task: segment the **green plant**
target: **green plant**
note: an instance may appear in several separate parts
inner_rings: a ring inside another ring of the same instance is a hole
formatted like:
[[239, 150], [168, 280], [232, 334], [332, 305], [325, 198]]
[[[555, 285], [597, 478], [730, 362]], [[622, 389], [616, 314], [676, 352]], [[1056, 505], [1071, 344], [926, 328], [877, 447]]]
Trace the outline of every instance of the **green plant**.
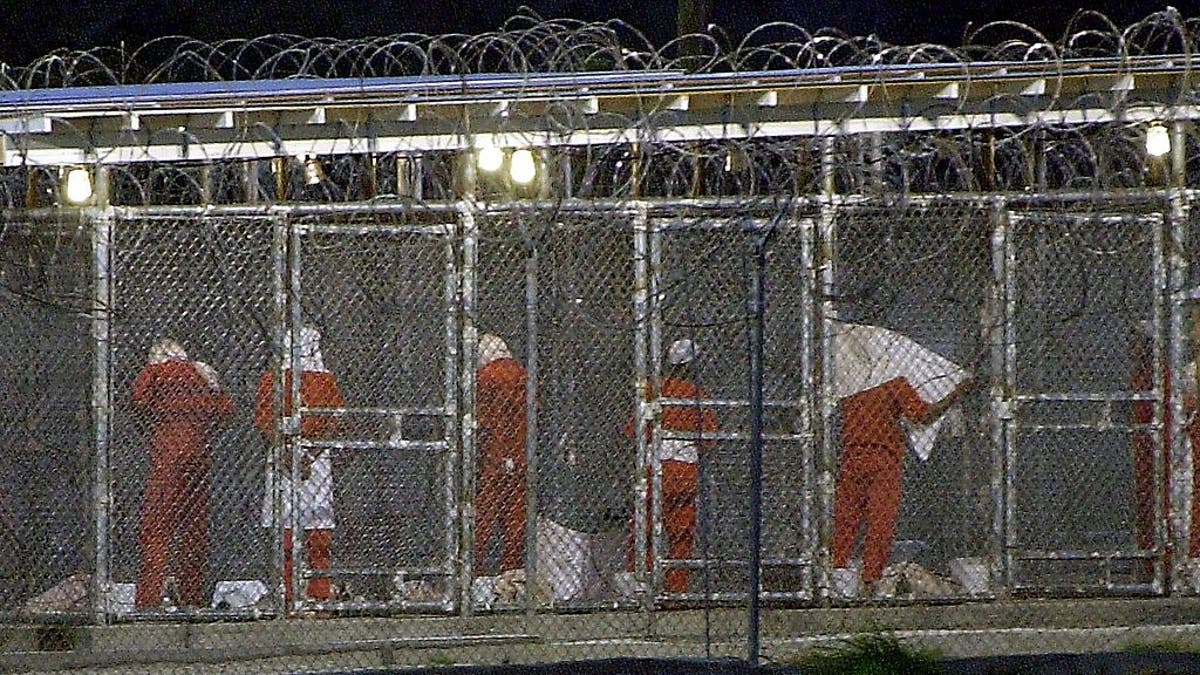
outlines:
[[867, 634], [849, 638], [834, 646], [818, 648], [801, 658], [797, 664], [816, 675], [936, 675], [944, 672], [936, 655], [905, 646], [896, 637], [886, 634]]

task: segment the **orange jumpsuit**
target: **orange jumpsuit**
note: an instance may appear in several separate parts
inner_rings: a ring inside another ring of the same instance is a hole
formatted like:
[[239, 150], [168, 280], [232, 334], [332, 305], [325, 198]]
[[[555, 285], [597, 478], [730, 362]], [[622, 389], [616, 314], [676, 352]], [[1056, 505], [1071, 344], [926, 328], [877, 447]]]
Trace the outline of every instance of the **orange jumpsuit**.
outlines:
[[[1135, 528], [1137, 545], [1140, 550], [1151, 550], [1155, 544], [1155, 514], [1154, 493], [1155, 477], [1153, 436], [1148, 430], [1134, 430], [1133, 435], [1133, 460], [1135, 500]], [[1200, 556], [1200, 424], [1194, 417], [1186, 425], [1193, 460], [1191, 523], [1188, 555], [1193, 558]], [[1164, 476], [1171, 476], [1171, 434], [1173, 417], [1170, 403], [1172, 395], [1172, 374], [1166, 370], [1163, 379], [1164, 415], [1161, 446]], [[1166, 523], [1168, 549], [1163, 558], [1165, 567], [1170, 568], [1170, 496], [1169, 481], [1163, 480], [1160, 494], [1162, 502], [1162, 517]], [[1154, 401], [1139, 401], [1133, 405], [1132, 420], [1134, 424], [1148, 425], [1154, 420]], [[1152, 390], [1153, 368], [1147, 365], [1135, 370], [1132, 381], [1134, 391], [1143, 392]], [[1197, 408], [1194, 395], [1186, 395], [1184, 401], [1185, 412], [1191, 413]], [[1153, 563], [1148, 561], [1144, 568], [1147, 574], [1152, 573]]]
[[847, 567], [851, 559], [858, 530], [865, 516], [867, 525], [862, 578], [865, 583], [878, 581], [890, 555], [899, 516], [904, 453], [907, 446], [900, 423], [901, 417], [916, 422], [927, 416], [930, 407], [904, 377], [894, 379], [842, 399], [842, 440], [843, 454], [836, 491], [834, 514], [833, 565], [840, 568]]
[[134, 381], [133, 402], [146, 417], [153, 429], [150, 443], [151, 467], [141, 515], [139, 548], [141, 561], [135, 600], [137, 609], [157, 608], [162, 600], [163, 585], [171, 557], [173, 540], [179, 535], [181, 544], [175, 550], [181, 604], [195, 607], [203, 604], [203, 587], [208, 555], [210, 443], [220, 422], [232, 415], [233, 405], [229, 396], [213, 389], [190, 361], [172, 360], [147, 365]]
[[474, 550], [476, 571], [481, 572], [496, 525], [501, 524], [502, 555], [500, 572], [524, 567], [525, 544], [524, 540], [526, 485], [526, 370], [513, 358], [499, 358], [485, 365], [477, 374], [476, 409], [481, 457], [475, 504], [476, 513]]
[[[699, 492], [699, 467], [697, 462], [665, 457], [661, 460], [662, 474], [662, 515], [667, 545], [667, 560], [682, 560], [692, 558], [697, 518], [697, 500]], [[719, 421], [712, 409], [691, 404], [663, 406], [660, 427], [678, 436], [686, 436], [687, 432], [716, 432]], [[690, 380], [666, 378], [661, 383], [661, 398], [705, 400], [709, 395]], [[686, 593], [690, 584], [689, 570], [674, 568], [666, 570], [664, 582], [665, 590], [672, 593]], [[647, 501], [647, 541], [653, 542], [653, 504], [651, 495]], [[634, 535], [631, 531], [627, 569], [633, 571]], [[634, 438], [635, 421], [631, 419], [626, 428], [626, 436]], [[653, 568], [652, 545], [647, 550], [647, 568]], [[696, 444], [698, 450], [712, 446], [712, 441], [701, 441]], [[652, 469], [647, 466], [647, 479], [652, 481]]]
[[[328, 571], [332, 564], [331, 548], [333, 536], [332, 521], [332, 485], [317, 486], [329, 493], [328, 521], [320, 524], [306, 523], [304, 498], [301, 494], [301, 503], [293, 506], [300, 509], [300, 525], [305, 531], [305, 548], [310, 570]], [[346, 405], [334, 374], [326, 371], [302, 371], [300, 385], [301, 406], [313, 408], [340, 408]], [[257, 392], [254, 420], [256, 427], [269, 437], [276, 430], [276, 416], [273, 407], [273, 372], [267, 371], [261, 377]], [[328, 438], [336, 434], [337, 418], [328, 416], [304, 415], [300, 422], [300, 433], [304, 439], [315, 440]], [[292, 598], [292, 568], [293, 532], [290, 526], [284, 525], [284, 568], [285, 598], [289, 603]], [[310, 579], [307, 586], [307, 597], [318, 600], [332, 599], [331, 580], [326, 577]], [[287, 393], [291, 386], [291, 369], [286, 369], [284, 385], [284, 417], [291, 414], [290, 398]], [[314, 463], [306, 457], [304, 472]], [[331, 473], [325, 480], [332, 481]], [[308, 488], [301, 487], [302, 492]]]

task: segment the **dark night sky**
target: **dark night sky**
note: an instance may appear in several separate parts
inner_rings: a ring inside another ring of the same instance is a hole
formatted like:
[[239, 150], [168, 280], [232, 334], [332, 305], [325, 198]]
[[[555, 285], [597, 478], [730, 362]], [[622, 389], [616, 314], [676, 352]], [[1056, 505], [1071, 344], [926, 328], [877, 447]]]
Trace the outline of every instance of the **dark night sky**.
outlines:
[[[674, 3], [670, 0], [615, 0], [589, 3], [583, 0], [527, 0], [523, 3], [500, 0], [311, 0], [300, 2], [257, 0], [0, 0], [0, 25], [6, 26], [0, 41], [0, 60], [20, 65], [55, 48], [126, 44], [131, 47], [158, 36], [184, 34], [208, 40], [286, 32], [304, 35], [348, 37], [409, 32], [480, 32], [494, 29], [524, 3], [547, 17], [567, 16], [584, 19], [623, 18], [661, 45], [674, 31]], [[1026, 0], [828, 0], [812, 2], [801, 0], [714, 0], [713, 20], [736, 37], [760, 23], [778, 20], [795, 22], [811, 30], [830, 26], [854, 34], [874, 33], [891, 42], [922, 42], [959, 43], [965, 28], [1001, 18], [1027, 22], [1057, 38], [1074, 11], [1085, 8], [1103, 11], [1121, 26], [1165, 7], [1165, 3], [1146, 0]], [[1178, 0], [1173, 5], [1187, 17], [1200, 17], [1200, 0]]]

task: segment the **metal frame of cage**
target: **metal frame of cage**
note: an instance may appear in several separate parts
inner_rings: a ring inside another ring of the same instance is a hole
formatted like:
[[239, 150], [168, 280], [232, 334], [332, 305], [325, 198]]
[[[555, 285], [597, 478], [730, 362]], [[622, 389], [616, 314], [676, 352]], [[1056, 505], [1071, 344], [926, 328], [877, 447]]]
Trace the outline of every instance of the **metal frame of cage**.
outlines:
[[[95, 346], [95, 377], [92, 384], [97, 460], [96, 500], [94, 518], [96, 528], [97, 584], [103, 585], [107, 567], [108, 508], [110, 503], [107, 457], [111, 396], [108, 376], [110, 359], [106, 346], [110, 344], [108, 308], [112, 300], [110, 262], [113, 226], [124, 218], [188, 217], [201, 218], [225, 215], [269, 214], [274, 218], [277, 244], [291, 237], [300, 237], [300, 227], [289, 229], [288, 218], [303, 215], [337, 215], [352, 212], [374, 213], [405, 210], [405, 206], [306, 205], [257, 208], [233, 207], [182, 207], [114, 208], [85, 211], [85, 222], [91, 226], [95, 277], [91, 333]], [[928, 200], [967, 203], [988, 208], [993, 214], [992, 257], [999, 274], [994, 280], [995, 301], [1003, 303], [1011, 313], [1014, 300], [1006, 289], [1011, 287], [1012, 243], [1007, 233], [1013, 219], [1042, 207], [1076, 203], [1088, 210], [1110, 207], [1119, 214], [1132, 208], [1141, 216], [1109, 216], [1126, 219], [1136, 217], [1167, 226], [1161, 234], [1177, 242], [1185, 240], [1187, 223], [1184, 217], [1187, 206], [1199, 196], [1189, 191], [1169, 189], [1138, 191], [1119, 197], [1100, 199], [1090, 193], [1036, 195], [939, 197]], [[632, 219], [637, 291], [632, 299], [637, 315], [655, 320], [637, 322], [636, 354], [638, 382], [658, 372], [662, 342], [661, 316], [656, 316], [649, 306], [657, 293], [654, 270], [662, 262], [656, 255], [664, 229], [651, 224], [706, 204], [704, 200], [650, 200], [612, 204]], [[1145, 552], [1097, 551], [1051, 551], [1013, 552], [1003, 543], [1011, 539], [1005, 524], [1011, 522], [1011, 476], [1004, 468], [1013, 460], [1009, 455], [997, 455], [992, 478], [995, 514], [993, 559], [996, 577], [1005, 581], [1001, 594], [1014, 591], [1054, 593], [1064, 589], [1019, 587], [1008, 572], [1013, 560], [1022, 555], [1043, 555], [1049, 559], [1117, 559], [1123, 557], [1145, 557]], [[472, 285], [467, 282], [471, 269], [469, 265], [463, 267], [461, 281], [448, 272], [445, 291], [451, 298], [460, 291], [455, 284], [462, 282], [461, 306], [449, 309], [445, 327], [447, 339], [462, 340], [462, 355], [448, 358], [447, 370], [463, 368], [454, 385], [458, 390], [442, 414], [455, 420], [454, 400], [469, 408], [473, 382], [473, 328], [465, 317], [461, 326], [454, 329], [453, 312], [469, 307]], [[1171, 504], [1173, 548], [1186, 547], [1185, 534], [1190, 526], [1190, 458], [1182, 446], [1182, 402], [1177, 398], [1164, 402], [1161, 392], [1153, 392], [1152, 397], [1158, 407], [1168, 403], [1175, 407]], [[1198, 299], [1195, 293], [1185, 292], [1169, 296], [1154, 294], [1155, 314], [1167, 329], [1167, 338], [1156, 341], [1156, 358], [1160, 371], [1168, 362], [1177, 373], [1186, 365], [1183, 357], [1184, 313]], [[1015, 341], [1010, 324], [1005, 330], [1005, 340], [993, 346], [992, 360], [1006, 365], [995, 372], [1004, 374], [1005, 383], [993, 383], [991, 400], [996, 409], [992, 419], [995, 447], [1011, 448], [1008, 439], [1015, 418], [1008, 412], [1014, 399], [1004, 396], [1002, 391], [1013, 391], [1011, 364], [1014, 358]], [[832, 219], [836, 212], [867, 202], [833, 195], [813, 202], [821, 207], [817, 218], [798, 217], [794, 224], [805, 231], [806, 249], [817, 258], [833, 255], [837, 238]], [[1086, 592], [1105, 591], [1190, 593], [1194, 590], [1186, 580], [1192, 564], [1185, 556], [1176, 556], [1169, 590], [1164, 584], [1166, 572], [1159, 564], [1154, 581], [1149, 587], [1129, 588], [1089, 586]], [[1183, 288], [1186, 265], [1178, 246], [1163, 250], [1155, 257], [1154, 274], [1160, 285], [1170, 280], [1172, 288]], [[462, 248], [467, 252], [475, 245], [470, 226], [479, 211], [469, 203], [447, 204], [445, 214], [462, 222]], [[765, 599], [806, 599], [822, 593], [824, 565], [816, 564], [815, 588]], [[646, 573], [658, 578], [666, 567], [678, 564], [699, 569], [715, 561], [692, 560], [684, 561], [662, 561]], [[835, 441], [827, 432], [818, 434], [825, 465], [829, 466], [836, 452]], [[456, 604], [469, 608], [469, 568], [464, 569]], [[831, 267], [813, 265], [814, 283], [834, 284]], [[570, 204], [545, 203], [546, 209], [574, 209], [584, 211], [595, 207], [594, 203], [582, 200]], [[98, 592], [94, 620], [105, 621], [112, 619], [103, 594]], [[819, 322], [815, 316], [806, 316], [808, 323], [804, 330], [816, 349]], [[650, 405], [641, 407], [637, 418], [642, 430], [653, 421], [654, 407]], [[395, 609], [447, 611], [454, 598], [433, 606], [389, 607]], [[817, 481], [825, 513], [829, 513], [831, 485]], [[462, 457], [468, 456], [472, 433], [470, 425], [462, 425]], [[470, 522], [464, 522], [462, 533], [455, 525], [454, 538], [470, 539]], [[803, 393], [804, 400], [831, 401], [814, 389]], [[356, 232], [364, 228], [318, 225], [320, 230]], [[371, 610], [379, 607], [332, 604], [329, 609]], [[815, 533], [829, 525], [819, 517], [805, 527]], [[283, 284], [276, 298], [279, 313], [287, 306]], [[744, 401], [717, 401], [707, 402], [712, 405], [745, 405]], [[728, 208], [729, 200], [712, 200], [707, 204]], [[639, 457], [655, 457], [648, 447], [640, 447]], [[824, 303], [826, 318], [832, 318], [832, 304], [827, 299]], [[691, 402], [659, 399], [654, 405]], [[644, 552], [651, 542], [638, 541], [638, 552]], [[811, 424], [817, 424], [821, 416], [814, 407]], [[1159, 540], [1166, 536], [1165, 525], [1159, 522]], [[783, 564], [810, 564], [809, 560], [776, 562]], [[653, 600], [644, 600], [643, 607], [653, 607]], [[661, 442], [662, 434], [657, 434], [651, 443]], [[646, 488], [660, 490], [662, 485], [652, 484]], [[709, 228], [722, 221], [707, 220]], [[1161, 220], [1148, 214], [1162, 212]], [[346, 410], [324, 411], [343, 415]], [[295, 276], [289, 276], [288, 284], [295, 284]], [[277, 263], [283, 264], [281, 247]], [[1164, 430], [1154, 429], [1160, 439]], [[1130, 394], [1131, 401], [1143, 395]], [[453, 247], [449, 237], [444, 246]], [[277, 315], [286, 322], [286, 314]], [[1156, 471], [1161, 474], [1161, 461]]]
[[[878, 198], [840, 190], [835, 180], [834, 136], [1097, 123], [1169, 121], [1174, 139], [1169, 187], [1106, 194], [1061, 190], [1030, 194], [906, 195], [906, 202], [958, 200], [983, 205], [995, 213], [994, 269], [1011, 270], [1010, 208], [1085, 203], [1090, 207], [1133, 202], [1163, 214], [1171, 244], [1187, 240], [1186, 216], [1198, 193], [1184, 188], [1187, 163], [1183, 148], [1188, 124], [1200, 114], [1194, 105], [1169, 99], [1173, 84], [1188, 77], [1188, 65], [1166, 57], [1138, 61], [1132, 75], [1124, 62], [1105, 58], [1065, 69], [1017, 64], [972, 64], [963, 71], [920, 67], [889, 72], [865, 69], [805, 76], [642, 74], [650, 83], [634, 82], [626, 75], [542, 83], [533, 78], [520, 80], [521, 92], [510, 100], [503, 77], [465, 95], [421, 91], [429, 106], [472, 106], [476, 112], [437, 130], [407, 128], [426, 107], [425, 101], [404, 104], [384, 134], [355, 139], [325, 126], [331, 112], [396, 111], [395, 91], [356, 92], [339, 109], [338, 93], [317, 89], [277, 101], [263, 93], [256, 104], [234, 103], [225, 93], [185, 106], [152, 96], [115, 103], [87, 100], [39, 102], [0, 98], [0, 153], [6, 165], [81, 164], [95, 167], [97, 203], [79, 211], [92, 228], [95, 278], [91, 336], [95, 345], [93, 395], [96, 450], [96, 621], [110, 619], [102, 591], [108, 569], [106, 533], [109, 528], [110, 357], [111, 260], [114, 224], [127, 216], [201, 218], [224, 214], [274, 219], [277, 254], [278, 282], [276, 340], [290, 326], [295, 340], [299, 307], [289, 307], [285, 293], [297, 291], [299, 242], [307, 227], [289, 224], [292, 217], [402, 212], [411, 205], [370, 202], [334, 204], [128, 207], [107, 205], [108, 166], [145, 161], [193, 161], [198, 157], [228, 160], [352, 154], [460, 152], [484, 143], [546, 147], [763, 138], [817, 138], [820, 148], [820, 193], [792, 199], [791, 203], [815, 208], [816, 216], [799, 218], [815, 284], [827, 288], [835, 283], [832, 267], [817, 262], [836, 259], [836, 213]], [[653, 307], [663, 231], [655, 223], [691, 210], [763, 205], [763, 197], [584, 199], [477, 199], [469, 161], [461, 193], [451, 200], [421, 204], [456, 221], [456, 236], [446, 236], [446, 296], [455, 299], [446, 313], [446, 409], [436, 412], [457, 423], [473, 409], [475, 330], [473, 319], [479, 215], [512, 208], [584, 210], [601, 208], [625, 214], [633, 224], [635, 271], [634, 313], [652, 320], [636, 324], [635, 375], [640, 383], [661, 372], [662, 324]], [[541, 100], [566, 97], [586, 112], [649, 101], [651, 110], [669, 115], [651, 129], [632, 129], [624, 117], [611, 126], [553, 134], [521, 126], [495, 103]], [[1133, 106], [1103, 105], [1026, 110], [1021, 98], [1065, 82], [1107, 94], [1133, 91], [1147, 95], [1145, 103]], [[1200, 298], [1188, 293], [1155, 299], [1155, 318], [1169, 330], [1155, 341], [1156, 365], [1183, 372], [1184, 307]], [[1184, 551], [1192, 496], [1181, 432], [1182, 402], [1171, 400], [1174, 413], [1172, 495], [1174, 549]], [[1003, 456], [994, 465], [996, 576], [1010, 582], [1011, 553], [1005, 550], [1012, 487]], [[810, 389], [799, 396], [825, 467], [836, 457], [835, 442], [819, 420], [829, 415], [830, 397]], [[814, 559], [764, 562], [816, 566], [813, 588], [777, 599], [812, 599], [828, 587], [816, 542], [827, 536], [827, 524], [815, 517], [804, 526], [814, 541]], [[136, 133], [180, 114], [212, 124], [184, 142]], [[1179, 247], [1160, 245], [1154, 280], [1182, 289], [1186, 268]], [[447, 424], [446, 450], [459, 446], [468, 504], [475, 431], [467, 420], [455, 434]], [[234, 132], [233, 119], [284, 118], [294, 122], [274, 126], [270, 141], [250, 141]], [[911, 96], [956, 102], [958, 109], [919, 116], [893, 98], [899, 86]], [[1006, 414], [1008, 399], [992, 393], [997, 410], [992, 434], [997, 448], [1006, 447], [1013, 422]], [[654, 407], [638, 405], [638, 461], [658, 464], [642, 433], [653, 420]], [[470, 613], [470, 565], [465, 556], [457, 595], [434, 605], [444, 612], [455, 602]], [[537, 373], [537, 298], [527, 297], [530, 373]], [[806, 315], [804, 359], [810, 368], [823, 331], [820, 319]], [[1014, 357], [1012, 328], [1007, 326], [1004, 346], [994, 348], [992, 359], [1009, 377]], [[447, 551], [453, 557], [473, 536], [468, 518], [448, 532]], [[713, 120], [726, 99], [738, 101], [744, 125]], [[1176, 556], [1171, 591], [1192, 592], [1184, 578], [1190, 561]], [[995, 299], [1011, 311], [1010, 278], [995, 279]], [[1051, 557], [1118, 558], [1123, 552], [1043, 552]], [[829, 514], [832, 490], [828, 480], [813, 476], [823, 508]], [[1007, 92], [984, 110], [971, 92]], [[812, 303], [826, 321], [835, 315], [832, 300]], [[60, 214], [57, 208], [16, 210], [23, 217]], [[1160, 564], [1151, 592], [1164, 592], [1165, 571]], [[301, 414], [297, 387], [285, 395]], [[653, 544], [638, 535], [637, 558]], [[651, 573], [657, 588], [665, 565], [657, 563]], [[531, 256], [526, 272], [536, 279], [537, 259]], [[704, 568], [712, 561], [690, 560], [678, 564]], [[333, 104], [315, 104], [315, 96], [333, 96]], [[662, 490], [658, 480], [637, 490]], [[1013, 109], [995, 110], [997, 100], [1012, 104]], [[528, 454], [534, 459], [536, 441], [531, 433]], [[455, 253], [462, 253], [462, 267], [455, 270]], [[712, 405], [745, 405], [730, 399]], [[372, 609], [335, 604], [335, 609]], [[332, 224], [329, 231], [352, 232]], [[445, 497], [453, 501], [451, 480]]]

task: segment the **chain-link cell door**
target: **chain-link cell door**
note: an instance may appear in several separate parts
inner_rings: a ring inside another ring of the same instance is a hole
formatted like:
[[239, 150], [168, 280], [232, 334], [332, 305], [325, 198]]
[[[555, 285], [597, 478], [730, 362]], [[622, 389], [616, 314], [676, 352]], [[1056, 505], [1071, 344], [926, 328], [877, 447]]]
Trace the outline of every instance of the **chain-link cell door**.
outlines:
[[[288, 301], [281, 332], [286, 349], [282, 362], [304, 372], [297, 386], [285, 376], [283, 396], [299, 416], [283, 419], [285, 450], [276, 461], [279, 500], [274, 509], [281, 531], [285, 561], [290, 543], [295, 572], [292, 584], [296, 608], [362, 611], [423, 610], [449, 611], [453, 606], [457, 508], [454, 494], [455, 382], [456, 280], [452, 217], [407, 213], [403, 219], [378, 214], [367, 221], [316, 219], [292, 222], [286, 280]], [[289, 529], [304, 530], [304, 536], [289, 536]]]
[[[473, 472], [472, 575], [483, 586], [523, 568], [525, 587], [538, 589], [538, 596], [476, 598], [474, 611], [511, 609], [524, 601], [536, 601], [575, 611], [632, 602], [634, 589], [625, 580], [630, 478], [634, 461], [634, 441], [624, 433], [633, 408], [633, 332], [628, 303], [633, 292], [632, 227], [627, 212], [593, 209], [577, 212], [531, 210], [481, 218], [475, 276], [478, 285], [476, 310], [470, 315], [480, 336], [477, 354]], [[513, 359], [525, 369], [523, 386], [505, 386], [504, 372], [519, 372], [484, 341], [500, 337]]]
[[273, 310], [272, 267], [273, 224], [269, 219], [232, 217], [120, 218], [112, 226], [111, 275], [111, 320], [107, 338], [111, 408], [107, 461], [111, 505], [102, 543], [108, 568], [100, 570], [108, 612], [118, 618], [132, 612], [143, 615], [166, 611], [197, 612], [216, 605], [222, 613], [244, 614], [254, 611], [254, 597], [240, 604], [213, 594], [231, 583], [259, 587], [269, 579], [269, 532], [256, 526], [262, 495], [262, 441], [252, 425], [254, 387], [269, 358]]
[[49, 622], [63, 621], [93, 611], [85, 594], [88, 574], [94, 572], [96, 505], [93, 489], [98, 444], [90, 419], [108, 410], [107, 384], [97, 363], [98, 351], [88, 336], [106, 327], [107, 285], [97, 284], [93, 262], [99, 254], [107, 262], [107, 238], [89, 222], [68, 218], [48, 220], [9, 217], [0, 230], [0, 395], [6, 412], [0, 435], [7, 453], [6, 470], [0, 478], [0, 612], [30, 616], [46, 615]]
[[[825, 315], [822, 358], [827, 415], [824, 426], [828, 467], [835, 479], [829, 511], [831, 567], [862, 568], [861, 579], [877, 581], [876, 594], [903, 600], [980, 596], [988, 594], [986, 568], [994, 534], [991, 470], [994, 448], [985, 420], [979, 388], [959, 390], [963, 395], [933, 423], [904, 417], [902, 413], [864, 413], [859, 394], [901, 377], [927, 405], [936, 406], [956, 387], [956, 369], [961, 368], [978, 382], [988, 381], [985, 292], [989, 285], [989, 214], [976, 205], [949, 201], [903, 206], [839, 209], [822, 249], [835, 254], [825, 280]], [[890, 437], [881, 431], [880, 419], [901, 421], [901, 434]], [[835, 599], [854, 594], [831, 584]], [[891, 537], [875, 535], [876, 529], [895, 532]], [[976, 569], [972, 580], [962, 570]], [[929, 581], [909, 584], [909, 578]]]
[[[654, 587], [658, 597], [675, 601], [743, 597], [748, 587], [750, 553], [749, 500], [752, 489], [762, 490], [762, 597], [783, 600], [811, 597], [817, 528], [811, 496], [815, 482], [810, 415], [811, 389], [804, 371], [812, 365], [813, 326], [804, 313], [812, 306], [811, 221], [761, 219], [716, 213], [710, 217], [651, 220], [649, 249], [651, 318], [648, 340], [649, 390], [646, 507], [650, 524], [643, 544], [651, 556]], [[766, 259], [762, 486], [753, 486], [749, 469], [751, 414], [749, 364], [743, 356], [749, 348], [755, 237], [765, 237]]]
[[1131, 215], [1011, 213], [1004, 236], [1003, 274], [1006, 299], [1004, 342], [1006, 350], [1005, 395], [999, 407], [1006, 429], [1005, 507], [1007, 564], [1012, 590], [1027, 593], [1086, 592], [1143, 593], [1163, 590], [1166, 523], [1164, 500], [1164, 378], [1168, 352], [1163, 341], [1166, 311], [1161, 290], [1166, 287], [1161, 218]]

